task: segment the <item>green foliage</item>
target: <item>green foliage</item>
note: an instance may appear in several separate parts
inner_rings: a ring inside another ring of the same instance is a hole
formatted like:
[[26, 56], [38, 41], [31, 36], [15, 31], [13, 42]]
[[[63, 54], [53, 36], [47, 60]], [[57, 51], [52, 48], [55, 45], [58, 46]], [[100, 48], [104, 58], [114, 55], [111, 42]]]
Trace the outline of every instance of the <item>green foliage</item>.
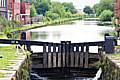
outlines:
[[18, 25], [18, 27], [21, 26], [21, 23], [17, 21], [12, 20], [14, 21], [10, 21], [2, 17], [0, 17], [0, 32], [4, 32], [6, 34], [10, 32], [10, 30], [16, 28]]
[[49, 2], [46, 0], [44, 0], [40, 1], [42, 0], [37, 0], [35, 4], [36, 9], [38, 14], [43, 14], [44, 16], [47, 10], [48, 12], [49, 8]]
[[113, 12], [109, 10], [104, 10], [99, 17], [101, 21], [111, 21], [112, 15], [113, 17]]
[[87, 14], [89, 14], [87, 15], [93, 14], [93, 10], [90, 6], [86, 6], [83, 11]]
[[73, 4], [74, 3], [66, 3], [54, 2], [50, 3], [50, 0], [37, 0], [34, 2], [35, 6], [36, 9], [38, 14], [43, 14], [44, 18], [44, 21], [49, 21], [58, 19], [62, 18], [60, 19], [66, 18], [70, 18], [76, 16], [72, 14], [75, 14], [77, 12]]
[[34, 5], [33, 3], [30, 9], [30, 17], [35, 17], [37, 15], [36, 10]]
[[73, 14], [70, 12], [66, 12], [65, 15], [66, 18], [71, 18]]
[[53, 20], [58, 19], [59, 18], [59, 14], [51, 12], [52, 11], [47, 11], [45, 16], [51, 18]]
[[11, 64], [9, 60], [13, 60], [16, 59], [15, 53], [16, 51], [15, 46], [7, 46], [3, 47], [4, 46], [0, 47], [0, 53], [3, 57], [4, 58], [0, 58], [0, 69], [1, 69], [5, 68], [3, 69], [7, 68], [5, 67]]
[[113, 2], [114, 4], [114, 0], [100, 0], [100, 2], [99, 3], [94, 5], [94, 7], [93, 7], [96, 14], [98, 17], [104, 10], [108, 10], [113, 11], [114, 7]]
[[75, 14], [76, 12], [75, 8], [73, 4], [74, 3], [69, 3], [63, 2], [65, 3], [62, 3], [66, 12], [72, 12], [70, 13]]
[[45, 22], [49, 22], [52, 21], [50, 17], [44, 17], [43, 21]]
[[65, 16], [65, 10], [63, 5], [59, 2], [52, 2], [50, 6], [50, 10], [52, 13], [56, 13], [62, 18], [66, 17]]

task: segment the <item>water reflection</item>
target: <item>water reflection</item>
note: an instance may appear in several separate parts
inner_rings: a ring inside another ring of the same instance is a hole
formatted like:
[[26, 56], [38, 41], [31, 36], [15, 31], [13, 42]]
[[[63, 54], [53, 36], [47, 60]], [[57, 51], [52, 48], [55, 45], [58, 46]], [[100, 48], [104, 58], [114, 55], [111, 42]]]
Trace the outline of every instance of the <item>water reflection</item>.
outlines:
[[30, 37], [31, 35], [30, 40], [36, 40], [43, 41], [49, 39], [59, 39], [61, 35], [60, 36], [60, 32], [55, 31], [51, 32], [42, 31], [40, 32], [30, 32]]
[[31, 39], [32, 40], [40, 41], [51, 42], [57, 42], [59, 43], [61, 41], [65, 41], [80, 42], [88, 42], [99, 41], [103, 41], [104, 39], [104, 37], [100, 35], [100, 33], [106, 30], [110, 30], [114, 28], [103, 26], [99, 26], [97, 25], [97, 21], [76, 21], [75, 24], [71, 25], [63, 25], [51, 26], [39, 28], [30, 30], [31, 34], [32, 34]]
[[32, 40], [35, 40], [39, 38], [43, 40], [47, 39], [47, 38], [49, 34], [49, 33], [44, 31], [39, 33], [37, 32], [32, 33], [34, 32], [30, 32], [30, 37], [31, 35], [30, 39]]

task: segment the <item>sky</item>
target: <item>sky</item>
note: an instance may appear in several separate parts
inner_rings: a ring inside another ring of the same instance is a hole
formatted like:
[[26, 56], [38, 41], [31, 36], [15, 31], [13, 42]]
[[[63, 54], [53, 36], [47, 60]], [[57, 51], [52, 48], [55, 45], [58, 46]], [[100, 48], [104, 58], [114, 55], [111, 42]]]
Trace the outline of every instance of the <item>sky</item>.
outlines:
[[95, 4], [99, 2], [101, 0], [50, 0], [53, 1], [66, 2], [73, 2], [74, 6], [78, 9], [82, 9], [86, 6], [91, 6], [91, 7]]

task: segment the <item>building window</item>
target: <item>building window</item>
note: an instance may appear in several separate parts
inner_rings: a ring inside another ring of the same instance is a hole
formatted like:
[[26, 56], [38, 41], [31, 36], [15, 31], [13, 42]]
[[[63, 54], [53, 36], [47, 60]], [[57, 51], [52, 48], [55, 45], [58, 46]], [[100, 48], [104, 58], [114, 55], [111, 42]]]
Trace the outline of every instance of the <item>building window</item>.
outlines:
[[12, 9], [12, 3], [10, 3], [10, 9]]

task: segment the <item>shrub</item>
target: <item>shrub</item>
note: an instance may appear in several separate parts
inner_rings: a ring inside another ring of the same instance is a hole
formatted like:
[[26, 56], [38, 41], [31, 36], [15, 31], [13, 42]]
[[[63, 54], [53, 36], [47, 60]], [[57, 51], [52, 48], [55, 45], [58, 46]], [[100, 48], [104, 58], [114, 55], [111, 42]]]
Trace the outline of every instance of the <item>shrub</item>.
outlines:
[[100, 15], [99, 17], [101, 21], [111, 21], [112, 15], [113, 17], [113, 12], [109, 10], [104, 10]]
[[47, 11], [46, 13], [46, 17], [48, 17], [52, 19], [53, 20], [55, 20], [59, 18], [60, 16], [56, 13], [52, 13], [51, 11]]

